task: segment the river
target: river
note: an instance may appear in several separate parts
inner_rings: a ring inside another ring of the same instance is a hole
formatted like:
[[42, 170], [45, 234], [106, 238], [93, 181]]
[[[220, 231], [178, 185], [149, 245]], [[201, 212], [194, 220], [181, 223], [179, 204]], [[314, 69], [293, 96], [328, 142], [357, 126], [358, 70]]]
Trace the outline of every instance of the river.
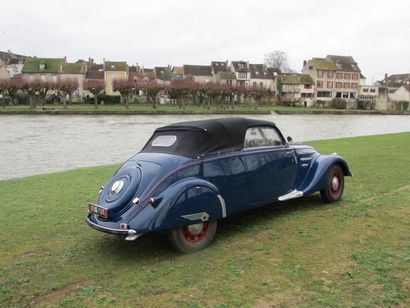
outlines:
[[[33, 175], [90, 166], [120, 163], [139, 151], [156, 128], [175, 122], [209, 118], [215, 118], [223, 116], [193, 115], [161, 115], [99, 116], [88, 116], [6, 115], [0, 117], [0, 180], [23, 177]], [[356, 136], [381, 134], [410, 131], [410, 116], [381, 115], [273, 115], [253, 115], [247, 117], [259, 119], [274, 121], [281, 130], [285, 136], [291, 136], [295, 142]]]

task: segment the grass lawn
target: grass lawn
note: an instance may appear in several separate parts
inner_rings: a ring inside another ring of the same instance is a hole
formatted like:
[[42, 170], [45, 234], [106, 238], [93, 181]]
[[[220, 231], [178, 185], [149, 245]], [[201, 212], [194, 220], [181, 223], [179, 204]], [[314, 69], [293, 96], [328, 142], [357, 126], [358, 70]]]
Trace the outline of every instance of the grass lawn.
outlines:
[[44, 112], [40, 103], [35, 109], [31, 109], [29, 105], [18, 105], [8, 106], [4, 108], [0, 107], [0, 114], [26, 113], [33, 114], [48, 112], [48, 113], [71, 114], [73, 113], [84, 114], [159, 114], [163, 113], [170, 114], [192, 114], [235, 113], [258, 114], [268, 114], [272, 111], [280, 113], [330, 113], [353, 114], [410, 114], [410, 112], [393, 110], [382, 111], [376, 110], [348, 110], [316, 108], [292, 107], [273, 105], [262, 105], [256, 108], [252, 105], [244, 105], [246, 104], [236, 105], [233, 110], [231, 105], [227, 105], [223, 107], [219, 105], [211, 105], [210, 110], [198, 105], [187, 104], [183, 109], [175, 105], [167, 104], [157, 105], [156, 109], [152, 109], [152, 105], [140, 103], [136, 104], [130, 104], [128, 109], [125, 109], [124, 105], [120, 104], [99, 105], [97, 109], [91, 104], [81, 104], [73, 103], [65, 108], [60, 104], [47, 104]]
[[85, 225], [86, 203], [96, 199], [99, 186], [109, 179], [117, 166], [89, 168], [0, 182], [1, 199], [0, 211], [0, 307], [21, 307], [30, 305], [79, 307], [86, 306], [128, 306], [245, 307], [254, 305], [258, 307], [323, 306], [410, 307], [410, 133], [388, 135], [310, 142], [323, 153], [339, 152], [349, 163], [355, 177], [347, 179], [345, 194], [342, 201], [335, 204], [323, 204], [318, 195], [273, 205], [228, 218], [220, 223], [214, 243], [205, 250], [189, 255], [178, 254], [171, 248], [163, 234], [145, 235], [134, 242], [127, 242], [96, 231]]

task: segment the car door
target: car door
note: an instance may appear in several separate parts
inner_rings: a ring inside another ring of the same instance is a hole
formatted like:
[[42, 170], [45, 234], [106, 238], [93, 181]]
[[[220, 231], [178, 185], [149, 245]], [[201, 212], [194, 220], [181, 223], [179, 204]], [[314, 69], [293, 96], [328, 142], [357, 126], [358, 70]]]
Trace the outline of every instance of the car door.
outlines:
[[284, 142], [283, 138], [274, 127], [264, 126], [259, 127], [251, 127], [246, 131], [244, 150], [248, 181], [248, 191], [250, 202], [250, 207], [253, 207], [275, 201], [282, 195], [285, 195], [294, 189], [297, 171], [297, 162], [294, 149]]

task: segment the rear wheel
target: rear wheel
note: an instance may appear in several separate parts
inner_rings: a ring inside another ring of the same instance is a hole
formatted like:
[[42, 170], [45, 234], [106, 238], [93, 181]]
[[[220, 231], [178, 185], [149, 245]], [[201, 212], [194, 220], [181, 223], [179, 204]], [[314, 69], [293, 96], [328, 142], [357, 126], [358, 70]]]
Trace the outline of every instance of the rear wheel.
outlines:
[[326, 188], [320, 191], [323, 202], [330, 203], [335, 202], [340, 200], [343, 193], [344, 187], [344, 175], [343, 171], [339, 165], [333, 164], [329, 169], [326, 181]]
[[208, 246], [212, 241], [215, 235], [217, 227], [217, 221], [209, 221], [207, 222], [199, 223], [186, 226], [180, 228], [172, 229], [168, 232], [168, 237], [171, 244], [178, 250], [184, 253], [190, 253], [195, 252], [204, 248]]

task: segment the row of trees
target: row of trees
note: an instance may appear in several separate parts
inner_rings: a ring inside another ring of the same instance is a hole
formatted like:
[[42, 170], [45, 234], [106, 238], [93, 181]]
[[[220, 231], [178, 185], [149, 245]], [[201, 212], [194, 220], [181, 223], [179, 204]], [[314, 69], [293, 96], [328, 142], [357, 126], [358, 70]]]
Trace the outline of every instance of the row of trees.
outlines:
[[[251, 102], [257, 107], [264, 100], [270, 100], [273, 94], [270, 90], [258, 87], [233, 86], [228, 84], [212, 83], [212, 82], [204, 84], [186, 80], [174, 81], [169, 84], [161, 84], [155, 81], [149, 81], [143, 82], [123, 80], [117, 80], [113, 82], [113, 90], [119, 92], [121, 96], [121, 100], [126, 108], [135, 96], [144, 95], [153, 108], [156, 108], [159, 101], [159, 97], [167, 95], [173, 103], [177, 104], [180, 108], [184, 108], [187, 103], [190, 102], [208, 107], [212, 104], [220, 104], [220, 106], [231, 105], [233, 109], [235, 103], [239, 103], [240, 101]], [[34, 109], [38, 103], [44, 103], [46, 99], [51, 100], [56, 99], [63, 103], [65, 109], [70, 100], [73, 93], [78, 87], [78, 82], [75, 80], [61, 80], [55, 83], [36, 80], [30, 82], [19, 79], [12, 79], [8, 81], [0, 81], [0, 93], [3, 97], [2, 103], [5, 108], [4, 98], [9, 97], [12, 102], [22, 100], [29, 104]], [[92, 93], [94, 97], [94, 104], [97, 109], [98, 103], [98, 96], [104, 93], [105, 83], [103, 80], [86, 80], [84, 84], [84, 89]]]
[[75, 80], [67, 80], [55, 82], [56, 83], [43, 81], [36, 79], [30, 82], [17, 79], [4, 80], [0, 81], [0, 94], [3, 96], [2, 103], [5, 108], [5, 98], [9, 97], [12, 102], [19, 100], [24, 100], [29, 103], [32, 108], [35, 108], [39, 102], [44, 102], [47, 95], [50, 95], [61, 100], [66, 107], [67, 101], [70, 102], [72, 93], [78, 88], [78, 82]]
[[151, 104], [153, 108], [156, 108], [158, 101], [160, 95], [167, 95], [173, 103], [177, 104], [180, 108], [184, 108], [188, 102], [201, 105], [208, 108], [212, 104], [218, 104], [221, 106], [229, 105], [233, 108], [235, 103], [239, 103], [242, 100], [246, 102], [253, 102], [256, 108], [263, 100], [270, 101], [274, 94], [271, 90], [261, 87], [255, 87], [235, 86], [228, 84], [210, 82], [206, 83], [199, 83], [188, 80], [182, 80], [174, 81], [169, 84], [160, 84], [155, 81], [141, 82], [133, 81], [119, 80], [114, 82], [113, 89], [121, 94], [122, 100], [127, 109], [130, 98], [141, 93], [146, 96], [147, 102]]

